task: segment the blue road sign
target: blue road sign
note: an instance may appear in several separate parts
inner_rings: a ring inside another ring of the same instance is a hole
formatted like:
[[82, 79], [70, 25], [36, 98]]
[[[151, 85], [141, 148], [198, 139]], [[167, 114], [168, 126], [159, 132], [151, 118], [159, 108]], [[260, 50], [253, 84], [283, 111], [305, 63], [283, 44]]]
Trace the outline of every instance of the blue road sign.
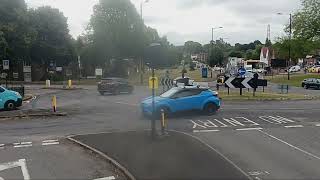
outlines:
[[244, 76], [246, 73], [246, 69], [244, 68], [239, 68], [238, 72], [240, 76]]
[[208, 68], [202, 68], [202, 78], [208, 78]]

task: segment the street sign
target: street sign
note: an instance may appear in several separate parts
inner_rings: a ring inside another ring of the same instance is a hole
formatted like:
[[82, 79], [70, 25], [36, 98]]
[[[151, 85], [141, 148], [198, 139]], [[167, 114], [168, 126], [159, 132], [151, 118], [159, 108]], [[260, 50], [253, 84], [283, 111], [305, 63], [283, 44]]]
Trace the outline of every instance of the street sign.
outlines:
[[95, 75], [98, 76], [102, 76], [103, 74], [103, 70], [101, 69], [96, 69], [95, 71]]
[[240, 76], [244, 76], [246, 73], [246, 69], [244, 68], [240, 68], [239, 67], [238, 72]]
[[63, 68], [62, 70], [62, 67], [56, 67], [56, 71], [58, 72], [62, 72]]
[[208, 68], [202, 68], [202, 78], [208, 78]]
[[231, 77], [227, 79], [226, 78], [225, 85], [228, 88], [256, 88], [260, 86], [267, 87], [267, 80], [251, 78], [239, 78]]
[[13, 73], [13, 77], [14, 79], [18, 79], [19, 75], [19, 73]]
[[158, 89], [159, 83], [158, 85], [159, 81], [158, 83], [158, 78], [156, 77], [150, 77], [149, 80], [149, 89]]
[[31, 73], [31, 66], [23, 66], [23, 72], [26, 73]]
[[163, 87], [164, 86], [168, 87], [168, 88], [173, 86], [174, 84], [172, 79], [166, 78], [161, 78], [160, 83]]
[[9, 70], [10, 66], [9, 60], [3, 60], [3, 70]]

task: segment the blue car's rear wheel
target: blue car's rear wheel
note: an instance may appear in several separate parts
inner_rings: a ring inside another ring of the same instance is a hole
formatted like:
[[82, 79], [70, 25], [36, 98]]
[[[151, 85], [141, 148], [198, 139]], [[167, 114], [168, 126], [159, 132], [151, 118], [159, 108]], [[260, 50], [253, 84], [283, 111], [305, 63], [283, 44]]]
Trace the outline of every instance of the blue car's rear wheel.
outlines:
[[206, 104], [206, 105], [204, 109], [204, 112], [208, 115], [212, 115], [216, 114], [216, 113], [218, 109], [217, 105], [213, 103], [210, 103]]

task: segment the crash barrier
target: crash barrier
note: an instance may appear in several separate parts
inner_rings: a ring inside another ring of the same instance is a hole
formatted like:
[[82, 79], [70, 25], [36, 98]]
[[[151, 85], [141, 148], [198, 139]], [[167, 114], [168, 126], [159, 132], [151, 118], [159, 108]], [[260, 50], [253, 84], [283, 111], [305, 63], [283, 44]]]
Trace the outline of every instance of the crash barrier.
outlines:
[[15, 86], [11, 87], [9, 87], [6, 89], [18, 92], [23, 98], [25, 94], [25, 87], [22, 85], [18, 86], [14, 87]]
[[52, 104], [53, 112], [56, 112], [57, 110], [57, 99], [55, 95], [52, 97]]
[[278, 84], [278, 89], [279, 89], [281, 94], [288, 94], [289, 92], [289, 87], [290, 89], [289, 85], [284, 84], [280, 84], [279, 86]]

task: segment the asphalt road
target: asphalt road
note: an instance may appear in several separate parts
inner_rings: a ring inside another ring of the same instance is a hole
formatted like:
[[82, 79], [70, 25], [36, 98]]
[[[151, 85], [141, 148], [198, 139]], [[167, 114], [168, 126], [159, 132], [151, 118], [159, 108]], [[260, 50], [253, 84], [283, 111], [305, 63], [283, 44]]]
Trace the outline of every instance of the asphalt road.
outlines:
[[[224, 102], [221, 110], [215, 115], [210, 117], [194, 114], [180, 115], [169, 119], [169, 128], [175, 130], [182, 131], [192, 135], [217, 150], [254, 178], [259, 179], [320, 179], [319, 167], [320, 163], [320, 142], [319, 138], [320, 132], [320, 112], [319, 101], [296, 101], [280, 102], [268, 101], [266, 102]], [[50, 100], [52, 95], [58, 95], [58, 109], [68, 112], [69, 116], [65, 117], [26, 119], [0, 122], [0, 145], [13, 142], [40, 141], [48, 139], [59, 139], [74, 134], [81, 134], [149, 129], [151, 121], [141, 118], [139, 107], [139, 102], [151, 93], [144, 87], [137, 87], [132, 95], [106, 96], [99, 95], [94, 86], [87, 86], [85, 90], [67, 91], [59, 91], [41, 94], [35, 102], [31, 102], [22, 108], [28, 109], [33, 108], [50, 108], [51, 104]], [[0, 157], [13, 157], [0, 162], [1, 163], [24, 159], [28, 162], [28, 158], [16, 155], [14, 151], [10, 152], [0, 150]], [[34, 171], [44, 172], [41, 168], [35, 167]], [[69, 166], [68, 163], [61, 163], [61, 166]], [[66, 152], [60, 151], [61, 158]], [[46, 157], [38, 157], [44, 161]], [[75, 156], [85, 156], [83, 153]], [[66, 162], [62, 159], [57, 161]], [[97, 164], [98, 169], [102, 166]]]

